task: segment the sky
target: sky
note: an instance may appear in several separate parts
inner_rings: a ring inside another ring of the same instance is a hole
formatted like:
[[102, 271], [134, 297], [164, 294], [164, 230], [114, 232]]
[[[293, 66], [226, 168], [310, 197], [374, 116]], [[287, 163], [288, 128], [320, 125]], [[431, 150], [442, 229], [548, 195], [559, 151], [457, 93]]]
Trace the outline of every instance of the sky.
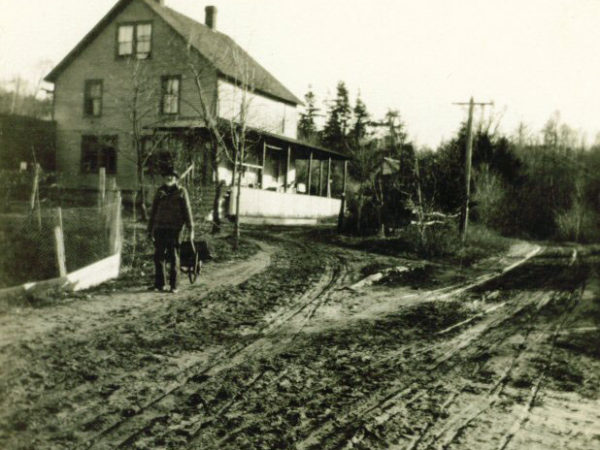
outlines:
[[[441, 141], [451, 139], [466, 116], [466, 108], [453, 103], [468, 101], [472, 95], [476, 101], [494, 102], [494, 107], [477, 108], [476, 119], [493, 117], [500, 125], [500, 132], [512, 134], [521, 121], [537, 133], [555, 111], [559, 111], [562, 122], [585, 134], [588, 143], [593, 143], [600, 128], [600, 0], [216, 0], [165, 0], [166, 5], [204, 23], [204, 6], [217, 6], [217, 28], [231, 37], [301, 99], [311, 86], [324, 113], [327, 101], [334, 97], [338, 81], [345, 81], [353, 103], [359, 94], [375, 120], [382, 118], [388, 109], [398, 110], [406, 125], [409, 137], [419, 145], [435, 148]], [[113, 0], [0, 0], [0, 81], [17, 75], [36, 80], [64, 57], [117, 1]]]

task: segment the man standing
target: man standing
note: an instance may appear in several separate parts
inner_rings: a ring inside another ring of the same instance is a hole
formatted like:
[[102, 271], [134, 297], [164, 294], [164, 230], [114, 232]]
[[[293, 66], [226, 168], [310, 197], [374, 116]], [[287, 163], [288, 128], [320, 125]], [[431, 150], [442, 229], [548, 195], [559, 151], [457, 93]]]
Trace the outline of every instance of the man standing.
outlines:
[[155, 248], [154, 258], [155, 268], [155, 280], [152, 289], [158, 291], [166, 290], [166, 264], [169, 263], [169, 276], [170, 292], [177, 293], [177, 283], [180, 261], [179, 251], [183, 226], [186, 225], [190, 234], [190, 240], [194, 240], [193, 218], [188, 194], [185, 188], [177, 185], [178, 175], [175, 171], [171, 170], [165, 174], [165, 183], [157, 190], [153, 202], [148, 227], [148, 231]]

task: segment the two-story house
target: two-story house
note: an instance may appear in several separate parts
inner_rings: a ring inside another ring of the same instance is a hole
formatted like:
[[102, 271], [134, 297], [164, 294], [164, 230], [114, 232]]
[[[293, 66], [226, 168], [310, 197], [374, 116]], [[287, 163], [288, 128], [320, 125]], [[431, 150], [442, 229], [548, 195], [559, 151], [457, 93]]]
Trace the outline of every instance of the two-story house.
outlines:
[[[302, 102], [229, 37], [216, 29], [216, 7], [207, 6], [204, 25], [167, 7], [162, 0], [120, 0], [47, 76], [45, 80], [54, 83], [54, 116], [56, 123], [56, 167], [62, 174], [67, 188], [83, 189], [96, 187], [100, 167], [126, 191], [139, 189], [138, 169], [151, 170], [163, 154], [194, 154], [203, 167], [195, 169], [204, 175], [203, 182], [232, 184], [232, 158], [220, 157], [217, 168], [213, 170], [207, 136], [208, 123], [239, 123], [240, 112], [244, 110], [243, 123], [252, 133], [251, 156], [240, 165], [243, 175], [240, 216], [247, 221], [310, 221], [339, 213], [340, 199], [331, 198], [329, 184], [334, 166], [345, 167], [346, 156], [296, 139], [298, 107]], [[300, 161], [304, 178], [298, 178], [296, 168]]]

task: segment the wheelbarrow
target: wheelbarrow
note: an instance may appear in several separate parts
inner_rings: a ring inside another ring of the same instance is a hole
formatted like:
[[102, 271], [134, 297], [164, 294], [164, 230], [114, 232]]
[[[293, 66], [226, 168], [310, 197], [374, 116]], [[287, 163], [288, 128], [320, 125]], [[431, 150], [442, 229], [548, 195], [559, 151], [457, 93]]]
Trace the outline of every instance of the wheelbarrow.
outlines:
[[180, 248], [180, 269], [182, 273], [186, 274], [192, 284], [195, 282], [202, 269], [203, 263], [211, 259], [212, 259], [208, 245], [206, 241], [202, 240], [194, 241], [188, 240], [182, 242]]

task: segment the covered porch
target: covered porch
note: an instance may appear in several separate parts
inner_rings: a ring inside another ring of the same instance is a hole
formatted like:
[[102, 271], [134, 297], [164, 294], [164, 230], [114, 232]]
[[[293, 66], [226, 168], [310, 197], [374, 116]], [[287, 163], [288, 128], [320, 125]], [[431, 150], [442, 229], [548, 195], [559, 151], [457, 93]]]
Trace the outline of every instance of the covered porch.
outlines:
[[[248, 223], [296, 224], [313, 224], [328, 218], [334, 218], [339, 215], [346, 188], [348, 157], [341, 153], [299, 140], [252, 128], [247, 131], [247, 155], [237, 168], [242, 171], [239, 212], [241, 222]], [[219, 165], [213, 182], [222, 183], [229, 187], [229, 201], [226, 205], [226, 211], [231, 217], [236, 214], [237, 187], [234, 178], [233, 162], [223, 160]], [[201, 136], [206, 134], [206, 128], [195, 121], [182, 119], [154, 125], [154, 130], [179, 132], [194, 130]]]
[[[263, 131], [253, 130], [257, 137], [259, 153], [255, 151], [249, 157], [253, 162], [246, 161], [241, 164], [243, 172], [240, 201], [240, 220], [245, 223], [298, 224], [314, 224], [321, 220], [338, 217], [342, 205], [342, 198], [345, 194], [346, 186], [348, 156], [313, 144]], [[231, 201], [229, 213], [235, 216], [235, 202]], [[232, 190], [232, 201], [238, 189], [234, 186]], [[252, 179], [256, 179], [256, 185], [252, 184]]]

